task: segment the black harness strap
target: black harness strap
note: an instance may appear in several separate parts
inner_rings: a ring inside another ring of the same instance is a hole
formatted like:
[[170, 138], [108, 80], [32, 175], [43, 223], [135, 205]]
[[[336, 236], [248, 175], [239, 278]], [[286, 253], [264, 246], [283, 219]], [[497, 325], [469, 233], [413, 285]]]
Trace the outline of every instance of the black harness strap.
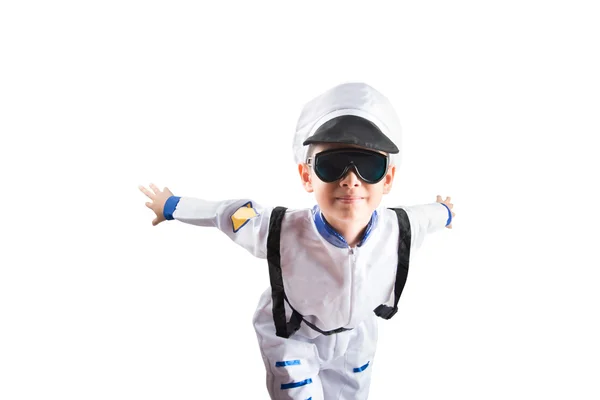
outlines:
[[285, 296], [280, 261], [280, 243], [281, 223], [286, 211], [286, 207], [275, 207], [272, 211], [269, 224], [269, 232], [267, 240], [267, 259], [269, 267], [269, 272], [272, 296], [272, 307], [274, 323], [276, 328], [276, 335], [281, 337], [288, 338], [299, 329], [302, 316], [298, 313], [294, 311], [289, 324], [285, 315]]
[[398, 309], [398, 302], [406, 282], [408, 273], [409, 265], [411, 242], [411, 229], [409, 220], [405, 210], [397, 208], [391, 208], [397, 215], [399, 231], [398, 254], [398, 263], [396, 273], [394, 292], [394, 306], [392, 307], [383, 304], [377, 307], [374, 311], [377, 316], [385, 319], [389, 319], [397, 313]]
[[294, 319], [294, 325], [297, 319], [298, 326], [293, 325], [295, 328], [294, 332], [299, 328], [300, 322], [304, 322], [307, 325], [312, 329], [322, 334], [327, 336], [345, 331], [352, 329], [346, 328], [342, 327], [332, 330], [328, 331], [324, 331], [319, 328], [315, 325], [306, 320], [302, 315], [293, 308], [286, 297], [285, 299], [288, 304], [293, 311], [292, 317], [290, 321], [290, 325]]
[[[283, 207], [275, 207], [271, 213], [267, 243], [267, 257], [271, 287], [273, 316], [277, 337], [288, 338], [300, 328], [301, 321], [305, 323], [312, 329], [324, 335], [330, 335], [349, 330], [342, 327], [334, 330], [324, 331], [304, 319], [302, 315], [291, 306], [285, 294], [281, 269], [280, 246], [280, 238], [282, 221], [287, 209]], [[390, 319], [398, 310], [397, 305], [407, 278], [410, 252], [411, 237], [410, 224], [405, 210], [392, 208], [397, 214], [399, 230], [398, 257], [398, 262], [394, 292], [394, 306], [390, 307], [382, 304], [374, 310], [376, 315], [385, 319]], [[284, 302], [287, 302], [292, 310], [292, 315], [289, 322], [287, 322]]]

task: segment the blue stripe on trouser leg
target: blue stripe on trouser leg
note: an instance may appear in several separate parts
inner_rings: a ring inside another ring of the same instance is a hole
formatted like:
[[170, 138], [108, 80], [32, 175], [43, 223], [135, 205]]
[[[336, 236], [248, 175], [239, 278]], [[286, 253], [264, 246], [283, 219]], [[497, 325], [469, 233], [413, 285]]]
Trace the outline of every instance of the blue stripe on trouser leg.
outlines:
[[369, 365], [369, 362], [367, 362], [367, 363], [360, 367], [356, 368], [353, 369], [353, 372], [356, 373], [364, 371]]
[[301, 365], [300, 360], [292, 360], [288, 361], [277, 361], [275, 364], [276, 367], [282, 367], [296, 365]]
[[310, 378], [308, 378], [303, 381], [297, 382], [293, 382], [285, 384], [281, 384], [281, 390], [283, 390], [300, 387], [312, 383], [312, 379]]

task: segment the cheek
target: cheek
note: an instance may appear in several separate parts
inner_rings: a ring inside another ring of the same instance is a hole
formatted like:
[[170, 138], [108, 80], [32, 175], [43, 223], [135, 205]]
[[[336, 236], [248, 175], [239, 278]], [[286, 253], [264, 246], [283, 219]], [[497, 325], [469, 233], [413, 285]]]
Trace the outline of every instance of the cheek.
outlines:
[[377, 187], [373, 187], [369, 192], [369, 203], [376, 208], [379, 204], [381, 202], [382, 198], [385, 193], [385, 189], [383, 184], [379, 185], [378, 183]]
[[382, 196], [382, 193], [378, 193], [380, 192], [371, 194], [370, 199], [370, 204], [373, 206], [377, 206], [381, 200]]
[[327, 184], [321, 181], [317, 179], [317, 180], [313, 181], [314, 194], [317, 201], [323, 204], [329, 204], [332, 200], [334, 190], [330, 186], [330, 184]]

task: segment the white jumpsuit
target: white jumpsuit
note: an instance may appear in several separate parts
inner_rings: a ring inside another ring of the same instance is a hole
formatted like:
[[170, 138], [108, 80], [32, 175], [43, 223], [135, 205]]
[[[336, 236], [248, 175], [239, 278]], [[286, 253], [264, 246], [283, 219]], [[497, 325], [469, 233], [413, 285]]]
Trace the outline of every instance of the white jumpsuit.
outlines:
[[[361, 243], [352, 249], [323, 219], [317, 206], [312, 209], [288, 210], [282, 222], [280, 251], [282, 276], [285, 292], [290, 303], [308, 321], [324, 331], [345, 327], [350, 330], [326, 336], [314, 330], [303, 322], [299, 330], [288, 339], [276, 336], [272, 310], [271, 289], [267, 289], [261, 297], [253, 320], [267, 375], [267, 388], [272, 399], [318, 400], [327, 399], [361, 400], [367, 398], [377, 339], [377, 321], [373, 309], [382, 304], [393, 306], [399, 231], [397, 217], [394, 211], [381, 207], [374, 212]], [[182, 222], [196, 225], [217, 227], [235, 242], [257, 257], [266, 258], [267, 252], [266, 245], [272, 208], [265, 208], [248, 199], [213, 202], [187, 197], [171, 197], [165, 207], [165, 214]], [[407, 212], [411, 231], [411, 253], [421, 245], [425, 235], [445, 227], [450, 222], [449, 211], [445, 205], [438, 203], [402, 208]], [[290, 316], [292, 311], [286, 302], [286, 317]]]

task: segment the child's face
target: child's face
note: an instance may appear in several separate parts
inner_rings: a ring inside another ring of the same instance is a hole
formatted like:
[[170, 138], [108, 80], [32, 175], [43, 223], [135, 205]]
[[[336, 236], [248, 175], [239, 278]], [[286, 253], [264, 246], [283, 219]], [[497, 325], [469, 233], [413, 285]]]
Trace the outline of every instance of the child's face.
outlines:
[[[389, 167], [384, 178], [375, 184], [366, 183], [359, 178], [352, 168], [348, 173], [339, 180], [331, 183], [324, 182], [315, 174], [314, 169], [306, 164], [298, 164], [299, 171], [305, 191], [314, 193], [316, 201], [325, 217], [330, 223], [337, 222], [344, 223], [355, 222], [367, 224], [374, 210], [380, 205], [383, 195], [389, 193], [391, 189], [395, 172], [395, 166]], [[343, 148], [362, 148], [358, 146], [342, 144], [330, 144], [325, 143], [316, 145], [313, 156], [322, 151]]]

